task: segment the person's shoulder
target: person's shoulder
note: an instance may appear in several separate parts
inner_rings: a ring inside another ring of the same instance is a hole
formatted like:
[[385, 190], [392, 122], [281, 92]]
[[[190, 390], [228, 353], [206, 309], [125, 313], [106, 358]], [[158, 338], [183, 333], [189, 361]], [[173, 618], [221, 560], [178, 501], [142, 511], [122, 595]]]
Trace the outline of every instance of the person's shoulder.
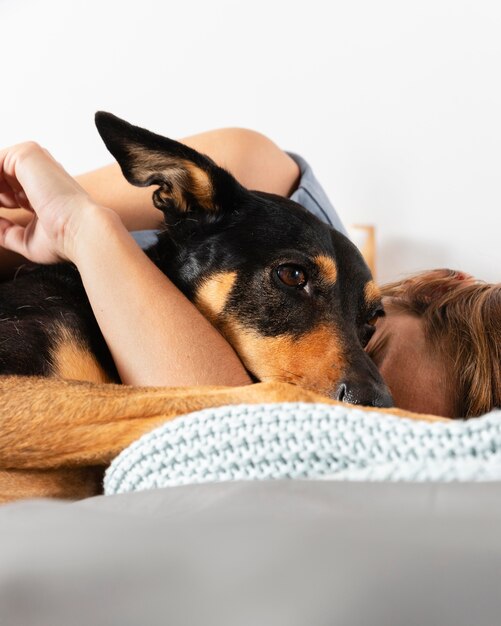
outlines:
[[232, 173], [244, 186], [252, 190], [268, 192], [287, 197], [297, 188], [301, 173], [299, 165], [290, 155], [279, 147], [271, 138], [259, 131], [247, 128], [228, 128], [222, 130], [228, 140], [226, 145], [231, 145], [233, 151], [232, 160]]

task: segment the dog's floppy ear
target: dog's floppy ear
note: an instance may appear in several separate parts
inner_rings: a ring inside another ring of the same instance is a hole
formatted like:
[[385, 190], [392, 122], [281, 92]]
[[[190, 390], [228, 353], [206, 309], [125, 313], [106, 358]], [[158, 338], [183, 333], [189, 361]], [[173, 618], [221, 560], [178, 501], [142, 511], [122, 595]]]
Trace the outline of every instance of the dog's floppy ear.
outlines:
[[95, 117], [96, 126], [108, 149], [118, 162], [126, 179], [132, 184], [138, 186], [160, 185], [153, 195], [154, 206], [163, 211], [193, 212], [201, 211], [214, 215], [233, 206], [238, 192], [242, 188], [230, 174], [215, 164], [211, 159], [180, 143], [128, 123], [110, 113], [98, 112]]

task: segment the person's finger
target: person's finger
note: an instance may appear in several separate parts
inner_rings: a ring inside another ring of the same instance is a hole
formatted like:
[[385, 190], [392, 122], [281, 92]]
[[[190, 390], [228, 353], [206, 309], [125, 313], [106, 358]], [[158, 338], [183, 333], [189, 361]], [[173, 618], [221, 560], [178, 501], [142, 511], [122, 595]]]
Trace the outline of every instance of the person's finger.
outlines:
[[18, 208], [18, 204], [12, 192], [0, 192], [0, 207], [5, 208]]
[[[3, 168], [3, 162], [0, 158], [0, 202], [2, 202], [2, 206], [8, 206], [13, 199], [14, 191], [9, 183], [6, 179], [5, 171], [4, 173]], [[4, 202], [9, 204], [3, 204]]]
[[7, 249], [27, 257], [26, 252], [26, 246], [24, 234], [25, 234], [25, 227], [16, 224], [4, 218], [0, 218], [0, 246]]
[[35, 179], [39, 185], [50, 185], [54, 176], [61, 178], [61, 168], [55, 161], [49, 152], [34, 142], [26, 142], [0, 151], [0, 191], [16, 193], [23, 193], [29, 196], [31, 184]]
[[15, 200], [17, 201], [19, 207], [22, 208], [26, 209], [33, 212], [33, 209], [29, 200], [26, 195], [27, 194], [23, 191], [19, 191], [14, 193]]
[[0, 196], [4, 197], [4, 201], [8, 204], [2, 204], [2, 205], [12, 209], [11, 199], [15, 198], [15, 194], [23, 191], [22, 186], [15, 175], [15, 169], [13, 160], [9, 157], [14, 149], [4, 149], [0, 151]]
[[[4, 186], [9, 189], [14, 193], [22, 191], [22, 186], [17, 177], [15, 173], [15, 159], [12, 158], [12, 152], [8, 151], [3, 159], [0, 160], [1, 170], [2, 174], [2, 178]], [[14, 151], [13, 151], [15, 156], [15, 149]]]
[[28, 142], [0, 152], [0, 192], [15, 193], [24, 192], [33, 206], [40, 204], [42, 206], [47, 205], [59, 195], [88, 197], [87, 193], [54, 158], [49, 152], [34, 142]]

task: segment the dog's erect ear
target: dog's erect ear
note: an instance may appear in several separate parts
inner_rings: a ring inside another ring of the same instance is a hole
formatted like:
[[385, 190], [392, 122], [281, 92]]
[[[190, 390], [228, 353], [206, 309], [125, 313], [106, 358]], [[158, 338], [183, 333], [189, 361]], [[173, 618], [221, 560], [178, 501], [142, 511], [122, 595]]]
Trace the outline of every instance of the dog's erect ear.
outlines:
[[237, 194], [242, 188], [230, 174], [218, 166], [209, 158], [178, 142], [132, 125], [109, 113], [97, 112], [95, 118], [96, 126], [108, 149], [118, 162], [126, 179], [132, 184], [138, 186], [160, 185], [153, 195], [154, 206], [163, 211], [175, 210], [180, 212], [202, 211], [215, 215], [234, 206]]

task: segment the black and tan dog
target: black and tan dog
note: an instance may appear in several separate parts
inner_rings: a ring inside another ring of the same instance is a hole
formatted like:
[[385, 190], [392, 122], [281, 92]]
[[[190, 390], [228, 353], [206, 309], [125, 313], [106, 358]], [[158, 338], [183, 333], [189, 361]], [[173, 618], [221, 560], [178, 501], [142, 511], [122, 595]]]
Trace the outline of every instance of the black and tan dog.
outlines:
[[[186, 294], [231, 343], [255, 380], [293, 383], [342, 401], [381, 407], [391, 405], [391, 397], [379, 373], [363, 349], [373, 332], [375, 319], [383, 313], [379, 293], [359, 252], [345, 236], [330, 228], [293, 201], [265, 193], [249, 191], [208, 158], [179, 143], [131, 125], [108, 113], [98, 113], [95, 120], [100, 134], [130, 183], [140, 186], [158, 185], [153, 195], [155, 206], [165, 214], [165, 227], [156, 244], [146, 252], [152, 261]], [[91, 309], [76, 268], [71, 263], [20, 270], [14, 280], [0, 285], [0, 375], [52, 376], [97, 382], [119, 382], [117, 371]]]

